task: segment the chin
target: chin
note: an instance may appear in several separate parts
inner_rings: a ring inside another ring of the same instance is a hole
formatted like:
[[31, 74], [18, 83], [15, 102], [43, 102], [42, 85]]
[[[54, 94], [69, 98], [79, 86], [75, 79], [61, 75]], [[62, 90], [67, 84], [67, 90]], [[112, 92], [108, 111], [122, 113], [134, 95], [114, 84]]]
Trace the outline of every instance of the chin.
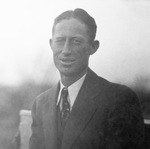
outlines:
[[61, 74], [65, 76], [71, 77], [75, 75], [76, 74], [72, 71], [68, 70], [64, 70], [60, 71], [60, 75]]
[[67, 66], [63, 66], [63, 67], [59, 65], [60, 66], [56, 68], [59, 70], [60, 74], [68, 77], [74, 77], [82, 75], [85, 71], [86, 70], [85, 67], [79, 67]]
[[60, 72], [60, 74], [65, 76], [68, 77], [79, 77], [81, 75], [83, 75], [81, 74], [85, 72], [83, 71], [82, 71], [71, 69], [62, 69]]

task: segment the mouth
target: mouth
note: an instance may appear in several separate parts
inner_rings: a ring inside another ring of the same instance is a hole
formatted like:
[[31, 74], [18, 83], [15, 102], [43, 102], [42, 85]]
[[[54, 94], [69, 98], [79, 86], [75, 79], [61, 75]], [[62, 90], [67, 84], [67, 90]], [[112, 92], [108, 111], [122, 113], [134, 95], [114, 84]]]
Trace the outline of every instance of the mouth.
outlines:
[[66, 65], [70, 65], [74, 63], [76, 61], [73, 59], [60, 59], [61, 64]]

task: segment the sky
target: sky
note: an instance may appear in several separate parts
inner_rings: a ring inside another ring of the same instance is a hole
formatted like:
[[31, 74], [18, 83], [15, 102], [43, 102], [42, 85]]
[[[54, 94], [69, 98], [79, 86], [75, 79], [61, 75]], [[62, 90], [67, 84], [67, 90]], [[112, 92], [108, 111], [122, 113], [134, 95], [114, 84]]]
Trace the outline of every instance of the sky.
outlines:
[[[51, 30], [54, 18], [64, 11], [77, 8], [82, 8], [95, 18], [98, 27], [96, 39], [100, 40], [100, 47], [96, 53], [90, 57], [90, 67], [99, 75], [113, 82], [120, 82], [124, 84], [133, 84], [138, 77], [150, 77], [150, 49], [150, 1], [148, 0], [74, 0], [6, 0], [4, 1], [0, 1], [0, 85], [13, 86], [21, 85], [23, 83], [29, 80], [33, 80], [37, 83], [50, 83], [58, 78], [58, 74], [53, 64], [52, 52], [49, 46], [49, 40], [51, 37]], [[148, 86], [150, 86], [150, 82], [146, 82]]]

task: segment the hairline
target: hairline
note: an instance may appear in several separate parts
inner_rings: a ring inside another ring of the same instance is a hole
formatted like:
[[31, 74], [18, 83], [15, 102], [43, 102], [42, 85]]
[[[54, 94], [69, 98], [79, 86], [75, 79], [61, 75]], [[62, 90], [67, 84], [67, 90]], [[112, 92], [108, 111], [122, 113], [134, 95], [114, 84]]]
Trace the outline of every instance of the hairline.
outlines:
[[64, 18], [59, 21], [55, 22], [54, 23], [52, 29], [52, 37], [53, 37], [55, 29], [57, 24], [60, 23], [65, 20], [75, 19], [78, 20], [78, 21], [86, 26], [86, 29], [87, 35], [89, 39], [88, 38], [89, 42], [92, 42], [96, 39], [91, 39], [90, 36], [89, 30], [90, 30], [88, 26], [85, 22], [78, 18], [73, 16], [72, 16], [68, 18]]

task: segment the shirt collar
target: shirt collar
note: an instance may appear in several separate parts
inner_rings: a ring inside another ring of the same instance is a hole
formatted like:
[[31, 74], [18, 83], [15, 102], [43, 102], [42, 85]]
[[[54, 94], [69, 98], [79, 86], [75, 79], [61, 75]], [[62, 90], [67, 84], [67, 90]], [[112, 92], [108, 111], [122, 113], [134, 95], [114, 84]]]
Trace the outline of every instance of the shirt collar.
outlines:
[[[68, 87], [68, 91], [69, 101], [71, 109], [72, 109], [72, 108], [77, 96], [82, 85], [86, 76], [86, 74], [84, 75], [78, 80]], [[62, 89], [65, 87], [60, 80], [60, 90], [58, 95], [57, 106], [59, 103]]]

